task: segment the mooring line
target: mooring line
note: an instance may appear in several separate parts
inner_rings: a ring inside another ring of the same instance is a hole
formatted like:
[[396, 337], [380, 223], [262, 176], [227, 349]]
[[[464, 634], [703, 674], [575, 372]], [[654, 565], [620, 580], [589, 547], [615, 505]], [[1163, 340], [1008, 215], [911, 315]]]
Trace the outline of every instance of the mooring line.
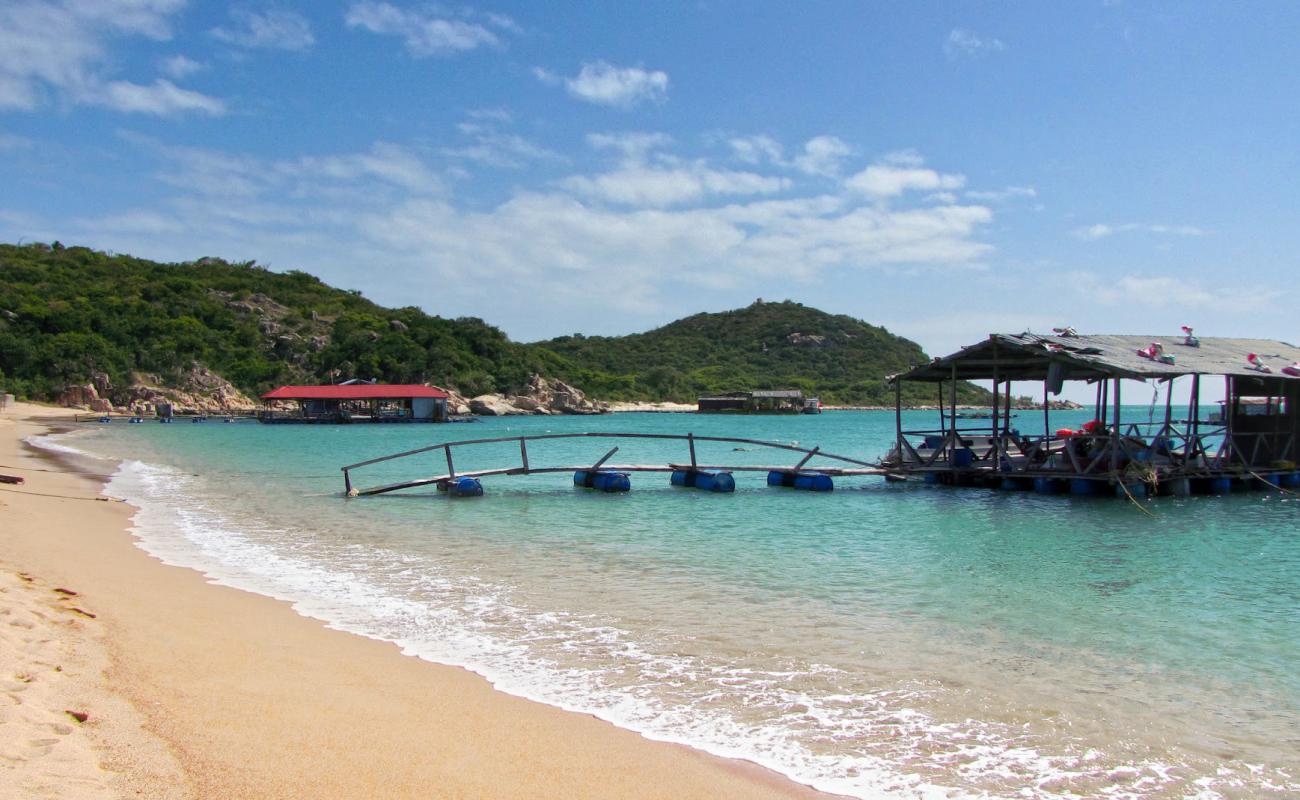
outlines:
[[1273, 489], [1288, 494], [1300, 496], [1300, 493], [1283, 487], [1270, 481], [1252, 470], [1247, 469], [1248, 474], [1263, 482], [1268, 484]]
[[1149, 509], [1138, 501], [1128, 488], [1122, 478], [1117, 478], [1118, 485], [1122, 488], [1130, 501], [1140, 510], [1144, 513], [1153, 518], [1157, 516]]
[[5, 488], [3, 491], [9, 493], [14, 493], [63, 499], [84, 500], [103, 502], [109, 502], [126, 503], [127, 501], [121, 498], [105, 496], [88, 497], [36, 492], [18, 489], [9, 489]]

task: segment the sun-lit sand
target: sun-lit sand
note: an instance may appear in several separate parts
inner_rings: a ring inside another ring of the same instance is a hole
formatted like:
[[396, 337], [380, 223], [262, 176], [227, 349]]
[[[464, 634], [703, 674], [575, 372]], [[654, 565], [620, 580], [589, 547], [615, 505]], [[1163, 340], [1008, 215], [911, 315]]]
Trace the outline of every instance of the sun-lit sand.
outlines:
[[752, 764], [716, 758], [679, 746], [653, 742], [590, 717], [504, 695], [473, 673], [402, 656], [395, 646], [328, 629], [272, 599], [209, 584], [195, 571], [162, 565], [134, 546], [128, 533], [132, 507], [100, 498], [101, 482], [90, 467], [57, 461], [24, 445], [22, 439], [46, 431], [68, 412], [21, 404], [0, 412], [0, 473], [23, 476], [27, 483], [0, 489], [0, 798], [367, 798], [371, 797], [474, 798], [778, 798], [823, 796]]

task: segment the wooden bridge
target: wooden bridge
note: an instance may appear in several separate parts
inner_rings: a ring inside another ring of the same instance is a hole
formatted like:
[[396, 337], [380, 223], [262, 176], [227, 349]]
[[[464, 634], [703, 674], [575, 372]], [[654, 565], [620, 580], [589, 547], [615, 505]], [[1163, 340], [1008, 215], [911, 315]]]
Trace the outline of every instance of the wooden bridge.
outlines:
[[[876, 476], [893, 475], [876, 463], [822, 451], [820, 447], [804, 448], [796, 445], [742, 438], [640, 433], [585, 432], [490, 438], [441, 443], [371, 459], [342, 467], [347, 496], [367, 496], [432, 485], [445, 489], [458, 479], [571, 472], [678, 472], [738, 472], [742, 471], [833, 476]], [[685, 460], [677, 463], [655, 464], [612, 464], [608, 461], [620, 450], [618, 445], [593, 462], [564, 465], [538, 465], [530, 462], [528, 447], [530, 442], [582, 438], [637, 440], [676, 440], [686, 444]], [[372, 465], [441, 450], [445, 452], [446, 473], [365, 488], [355, 488], [352, 482], [352, 472]], [[703, 464], [697, 459], [696, 445], [701, 442], [756, 446], [801, 454], [802, 458], [793, 463], [769, 465]], [[456, 471], [453, 450], [478, 445], [518, 443], [519, 457], [517, 464], [497, 468]], [[814, 457], [838, 462], [833, 466], [807, 467]]]

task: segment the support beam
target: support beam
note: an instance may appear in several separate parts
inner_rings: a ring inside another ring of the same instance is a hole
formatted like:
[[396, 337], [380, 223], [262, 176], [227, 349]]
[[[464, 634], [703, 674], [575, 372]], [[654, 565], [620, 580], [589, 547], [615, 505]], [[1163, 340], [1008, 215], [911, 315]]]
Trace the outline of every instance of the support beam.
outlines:
[[1121, 451], [1122, 434], [1121, 427], [1121, 378], [1117, 377], [1114, 380], [1114, 424], [1111, 435], [1111, 448], [1110, 469], [1112, 473], [1119, 473], [1119, 459]]

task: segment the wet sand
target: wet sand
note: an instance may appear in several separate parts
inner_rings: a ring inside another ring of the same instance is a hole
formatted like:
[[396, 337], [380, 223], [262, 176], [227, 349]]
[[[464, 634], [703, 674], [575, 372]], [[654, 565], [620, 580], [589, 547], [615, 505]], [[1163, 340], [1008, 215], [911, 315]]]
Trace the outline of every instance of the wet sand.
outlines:
[[208, 583], [197, 571], [163, 565], [136, 547], [129, 534], [131, 506], [99, 499], [102, 481], [86, 469], [25, 447], [23, 438], [47, 431], [69, 412], [21, 404], [0, 413], [0, 473], [23, 476], [25, 485], [0, 488], [0, 797], [295, 798], [828, 798], [751, 763], [718, 758], [684, 747], [654, 742], [604, 722], [497, 692], [480, 675], [402, 655], [395, 646], [334, 630], [298, 615], [284, 602]]

